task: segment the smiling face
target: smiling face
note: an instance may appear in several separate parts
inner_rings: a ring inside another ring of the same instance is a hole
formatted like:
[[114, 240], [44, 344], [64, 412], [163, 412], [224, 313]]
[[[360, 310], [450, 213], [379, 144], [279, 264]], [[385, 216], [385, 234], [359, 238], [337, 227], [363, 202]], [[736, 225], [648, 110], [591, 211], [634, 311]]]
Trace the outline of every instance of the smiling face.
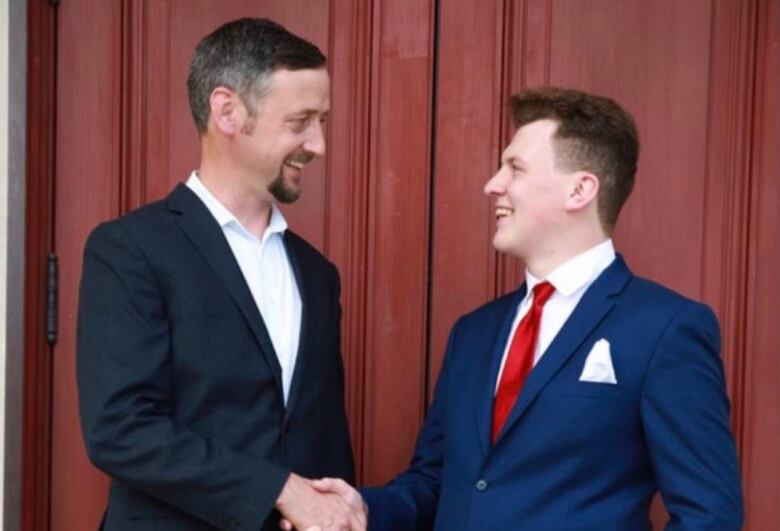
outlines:
[[278, 201], [287, 203], [295, 201], [301, 194], [301, 174], [305, 165], [315, 157], [325, 154], [324, 122], [329, 111], [329, 77], [326, 68], [297, 70], [278, 69], [270, 75], [266, 91], [258, 98], [256, 115], [250, 117], [248, 111], [244, 109], [240, 134], [236, 136], [234, 159], [253, 185], [262, 187], [273, 195]]
[[527, 261], [539, 255], [550, 251], [550, 246], [555, 242], [566, 223], [567, 200], [572, 188], [573, 174], [557, 169], [553, 136], [558, 126], [556, 121], [545, 119], [532, 122], [518, 129], [511, 142], [503, 152], [500, 169], [486, 184], [484, 192], [495, 199], [496, 231], [493, 238], [493, 245], [497, 250], [511, 254]]

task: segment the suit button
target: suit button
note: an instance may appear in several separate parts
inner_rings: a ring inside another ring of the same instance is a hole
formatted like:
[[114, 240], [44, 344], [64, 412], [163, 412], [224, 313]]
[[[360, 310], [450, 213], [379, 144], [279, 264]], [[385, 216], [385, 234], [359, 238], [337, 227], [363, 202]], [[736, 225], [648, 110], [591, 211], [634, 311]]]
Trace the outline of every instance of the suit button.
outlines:
[[485, 491], [487, 489], [488, 485], [487, 481], [481, 479], [477, 481], [476, 485], [476, 489], [481, 492]]

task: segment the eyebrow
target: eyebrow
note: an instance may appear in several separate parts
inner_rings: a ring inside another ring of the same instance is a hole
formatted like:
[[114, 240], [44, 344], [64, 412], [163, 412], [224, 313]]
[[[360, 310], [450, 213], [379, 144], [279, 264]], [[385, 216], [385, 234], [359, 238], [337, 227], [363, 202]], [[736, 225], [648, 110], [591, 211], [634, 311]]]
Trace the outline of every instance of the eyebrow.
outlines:
[[516, 165], [525, 168], [527, 167], [526, 163], [519, 156], [513, 155], [511, 156], [503, 159], [505, 164], [512, 165]]
[[322, 116], [328, 118], [330, 110], [322, 111], [315, 109], [303, 109], [298, 111], [293, 112], [288, 115], [288, 119], [300, 117], [308, 117], [313, 115], [317, 115], [321, 114]]

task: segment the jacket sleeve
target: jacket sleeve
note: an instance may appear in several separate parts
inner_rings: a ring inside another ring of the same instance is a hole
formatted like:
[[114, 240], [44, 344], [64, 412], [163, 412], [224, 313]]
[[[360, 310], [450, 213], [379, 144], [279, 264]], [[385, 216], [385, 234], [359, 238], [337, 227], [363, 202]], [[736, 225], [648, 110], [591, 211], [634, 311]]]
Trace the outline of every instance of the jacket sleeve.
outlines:
[[670, 517], [667, 531], [692, 531], [696, 530], [735, 531], [741, 529], [743, 520], [743, 503], [735, 444], [729, 425], [729, 403], [726, 393], [724, 371], [719, 351], [720, 347], [718, 324], [712, 310], [697, 303], [691, 303], [671, 319], [658, 343], [649, 363], [642, 391], [641, 414], [646, 439], [659, 489]]
[[259, 529], [269, 513], [290, 472], [274, 463], [239, 454], [228, 447], [176, 423], [173, 416], [175, 388], [172, 382], [171, 328], [160, 288], [140, 246], [115, 223], [99, 226], [89, 238], [85, 250], [79, 305], [77, 347], [77, 371], [81, 424], [89, 458], [98, 467], [114, 479], [159, 499], [220, 529], [240, 530]]
[[414, 454], [409, 467], [386, 486], [362, 489], [361, 493], [369, 509], [368, 527], [369, 531], [412, 531], [432, 528], [434, 521], [440, 493], [444, 451], [445, 429], [444, 423], [450, 379], [454, 347], [460, 320], [453, 328], [449, 338], [442, 367], [437, 382], [433, 401], [417, 440]]

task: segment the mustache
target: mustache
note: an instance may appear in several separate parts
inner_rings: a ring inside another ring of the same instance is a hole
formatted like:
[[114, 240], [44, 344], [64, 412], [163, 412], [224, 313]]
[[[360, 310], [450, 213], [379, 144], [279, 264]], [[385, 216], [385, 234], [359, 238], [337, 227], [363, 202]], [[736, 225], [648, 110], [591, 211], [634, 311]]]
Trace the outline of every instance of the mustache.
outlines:
[[315, 155], [304, 152], [294, 154], [287, 158], [286, 160], [293, 162], [305, 164], [311, 161]]

